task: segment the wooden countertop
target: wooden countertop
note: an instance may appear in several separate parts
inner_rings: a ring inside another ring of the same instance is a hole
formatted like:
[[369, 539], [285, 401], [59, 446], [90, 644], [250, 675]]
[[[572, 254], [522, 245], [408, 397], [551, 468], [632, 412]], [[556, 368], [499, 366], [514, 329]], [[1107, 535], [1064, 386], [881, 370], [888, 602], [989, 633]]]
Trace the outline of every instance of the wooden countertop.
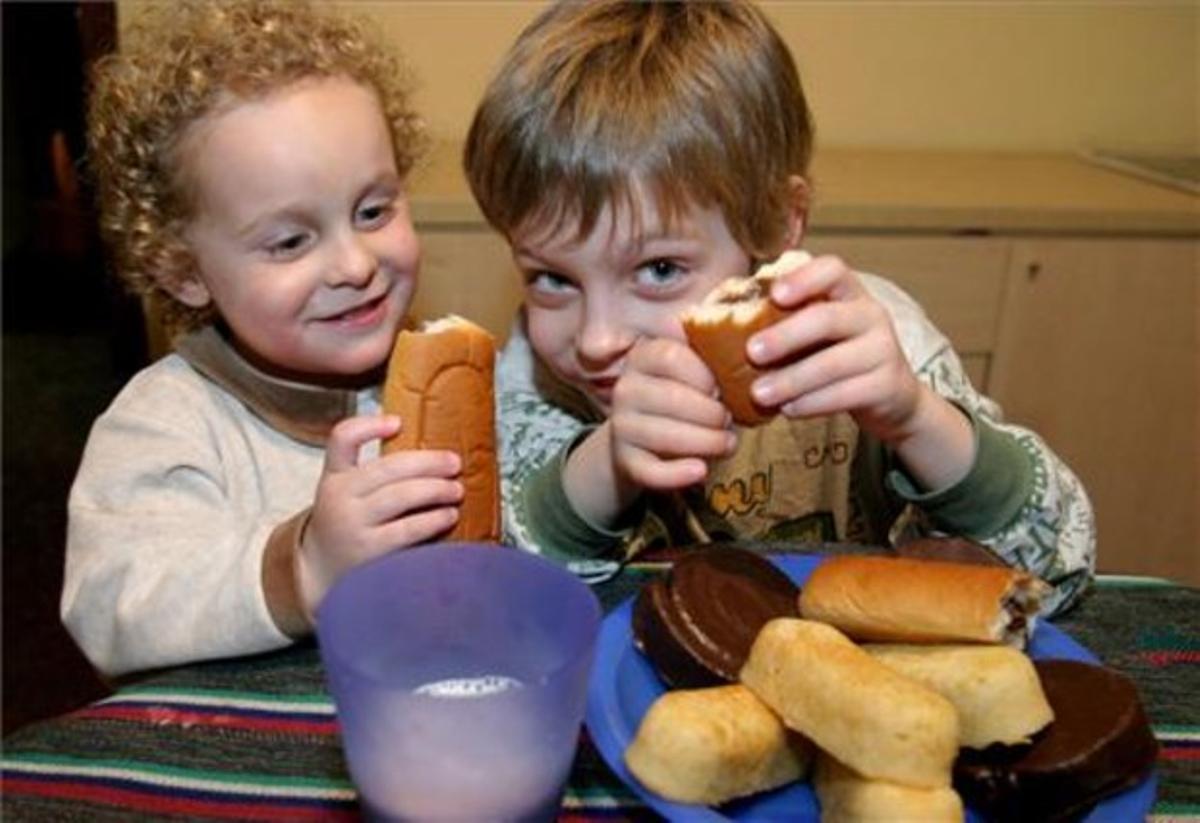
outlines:
[[[810, 228], [814, 233], [839, 232], [1042, 234], [1200, 237], [1200, 197], [1106, 169], [1067, 153], [1035, 153], [828, 149], [817, 148], [811, 176], [816, 190]], [[413, 216], [421, 227], [459, 228], [478, 227], [483, 221], [461, 174], [459, 145], [445, 141], [434, 145], [430, 155], [413, 177]]]

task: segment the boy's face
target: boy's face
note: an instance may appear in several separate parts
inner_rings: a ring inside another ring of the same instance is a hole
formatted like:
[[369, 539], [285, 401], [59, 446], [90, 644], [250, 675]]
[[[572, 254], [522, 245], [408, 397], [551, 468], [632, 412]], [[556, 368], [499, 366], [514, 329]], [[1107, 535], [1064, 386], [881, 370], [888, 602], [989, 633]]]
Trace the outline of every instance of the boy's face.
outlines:
[[568, 221], [555, 232], [532, 226], [514, 233], [512, 240], [514, 258], [525, 280], [525, 304], [531, 345], [537, 354], [558, 376], [582, 391], [606, 415], [610, 410], [613, 387], [635, 342], [645, 336], [685, 340], [678, 316], [683, 309], [697, 302], [722, 279], [750, 274], [751, 258], [734, 240], [719, 209], [689, 207], [667, 226], [653, 197], [641, 186], [635, 186], [633, 196], [640, 214], [640, 227], [626, 208], [605, 207], [590, 235], [580, 240], [575, 225]]
[[391, 136], [375, 95], [363, 87], [341, 77], [303, 80], [262, 100], [241, 102], [200, 122], [188, 134], [183, 146], [184, 173], [195, 199], [196, 215], [186, 234], [197, 267], [196, 277], [174, 290], [178, 298], [195, 307], [214, 303], [243, 355], [261, 369], [278, 376], [310, 382], [336, 381], [360, 375], [384, 363], [414, 290], [420, 249], [411, 223], [406, 196], [393, 159]]

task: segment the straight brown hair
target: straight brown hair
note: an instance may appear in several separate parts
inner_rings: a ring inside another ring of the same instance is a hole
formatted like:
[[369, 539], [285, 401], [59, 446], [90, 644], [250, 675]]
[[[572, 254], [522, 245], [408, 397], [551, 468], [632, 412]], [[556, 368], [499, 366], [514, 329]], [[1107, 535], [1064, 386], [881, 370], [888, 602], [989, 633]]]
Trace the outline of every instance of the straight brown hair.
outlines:
[[464, 170], [487, 221], [505, 236], [534, 224], [554, 230], [575, 220], [581, 237], [590, 233], [605, 205], [634, 207], [631, 180], [648, 186], [667, 221], [689, 204], [720, 209], [733, 236], [754, 258], [769, 259], [784, 250], [795, 192], [790, 177], [807, 177], [814, 130], [798, 72], [789, 50], [761, 11], [748, 2], [631, 2], [627, 0], [565, 1], [550, 6], [525, 29], [507, 54], [475, 113], [464, 152]]

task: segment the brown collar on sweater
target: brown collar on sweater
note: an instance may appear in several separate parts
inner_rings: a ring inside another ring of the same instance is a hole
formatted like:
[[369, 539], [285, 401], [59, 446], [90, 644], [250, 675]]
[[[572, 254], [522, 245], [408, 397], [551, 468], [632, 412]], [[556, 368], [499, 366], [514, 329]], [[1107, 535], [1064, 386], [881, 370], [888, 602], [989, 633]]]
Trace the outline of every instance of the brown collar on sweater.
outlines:
[[240, 400], [252, 413], [277, 430], [294, 439], [307, 444], [323, 447], [333, 426], [356, 411], [356, 392], [349, 389], [338, 389], [281, 380], [261, 372], [241, 357], [216, 328], [209, 326], [179, 337], [175, 342], [175, 351], [200, 373]]

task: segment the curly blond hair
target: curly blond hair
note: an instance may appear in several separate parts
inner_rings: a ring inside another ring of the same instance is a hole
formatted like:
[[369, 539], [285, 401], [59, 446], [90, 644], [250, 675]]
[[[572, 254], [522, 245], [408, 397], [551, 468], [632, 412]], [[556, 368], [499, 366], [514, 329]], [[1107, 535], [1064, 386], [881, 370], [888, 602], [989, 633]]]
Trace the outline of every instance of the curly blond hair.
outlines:
[[229, 100], [257, 100], [300, 80], [312, 77], [345, 76], [375, 91], [389, 125], [398, 172], [403, 176], [411, 170], [425, 143], [420, 122], [410, 105], [411, 82], [398, 60], [355, 23], [293, 0], [190, 0], [184, 3], [156, 3], [146, 9], [122, 40], [120, 50], [98, 62], [93, 73], [88, 115], [89, 162], [97, 192], [101, 232], [109, 247], [116, 271], [131, 291], [147, 299], [170, 333], [181, 332], [213, 321], [212, 308], [192, 308], [173, 298], [170, 289], [194, 275], [194, 261], [183, 236], [194, 209], [180, 161], [180, 142], [191, 125]]

